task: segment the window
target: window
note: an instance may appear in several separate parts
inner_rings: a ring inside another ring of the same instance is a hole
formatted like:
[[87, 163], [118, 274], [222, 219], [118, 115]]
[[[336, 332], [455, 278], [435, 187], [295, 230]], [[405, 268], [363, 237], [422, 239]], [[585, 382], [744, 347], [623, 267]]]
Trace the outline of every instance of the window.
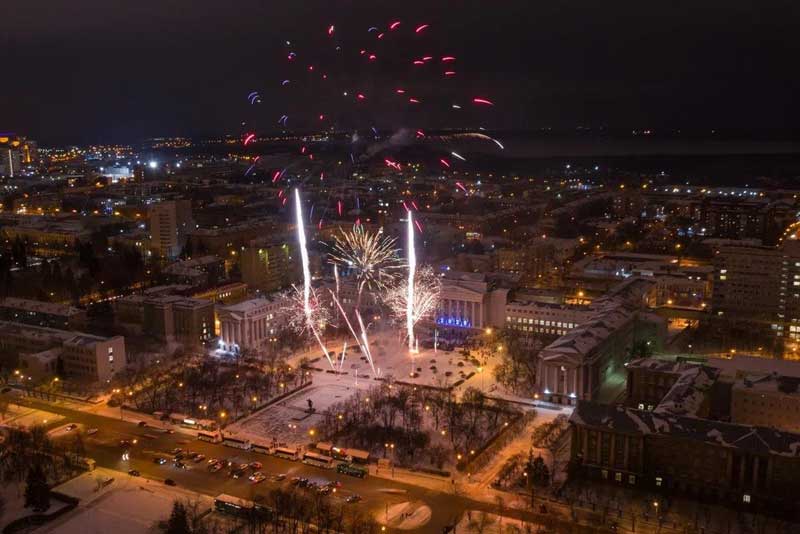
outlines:
[[645, 405], [643, 403], [639, 403], [638, 405], [638, 409], [640, 410], [644, 410], [645, 409]]
[[601, 475], [603, 479], [607, 480], [608, 478], [608, 470], [603, 469], [602, 471], [601, 469]]
[[111, 363], [113, 363], [114, 359], [113, 351], [113, 347], [108, 347], [108, 361]]
[[662, 477], [656, 477], [655, 479], [655, 483], [657, 487], [661, 487], [663, 483], [663, 481]]
[[742, 497], [743, 504], [744, 503], [748, 503], [748, 505], [751, 501], [751, 496], [748, 494], [744, 494]]
[[617, 472], [616, 474], [615, 472], [615, 481], [620, 482], [622, 481], [622, 473]]
[[628, 483], [632, 485], [634, 485], [636, 482], [636, 476], [634, 475], [629, 475], [628, 478]]

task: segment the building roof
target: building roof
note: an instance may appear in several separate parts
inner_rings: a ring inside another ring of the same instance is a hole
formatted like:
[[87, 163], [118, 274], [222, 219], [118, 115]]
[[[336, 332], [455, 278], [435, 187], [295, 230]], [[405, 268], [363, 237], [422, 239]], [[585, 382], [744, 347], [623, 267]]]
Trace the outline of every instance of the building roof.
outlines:
[[52, 315], [58, 315], [66, 317], [70, 317], [82, 314], [84, 312], [77, 308], [63, 304], [11, 297], [0, 299], [0, 307], [15, 309], [29, 312], [44, 313]]
[[666, 415], [620, 406], [603, 404], [591, 401], [579, 401], [569, 421], [576, 425], [619, 433], [638, 435], [667, 436], [695, 441], [717, 446], [742, 450], [750, 453], [764, 455], [776, 455], [795, 458], [800, 457], [800, 435], [762, 427], [734, 424], [690, 417]]
[[232, 312], [246, 313], [260, 308], [266, 305], [279, 303], [280, 297], [276, 296], [272, 298], [268, 296], [261, 297], [247, 300], [238, 303], [220, 307], [221, 310]]
[[696, 365], [683, 371], [673, 386], [662, 399], [654, 411], [660, 413], [679, 415], [696, 415], [706, 399], [709, 392], [719, 376], [719, 370], [714, 368], [700, 365]]

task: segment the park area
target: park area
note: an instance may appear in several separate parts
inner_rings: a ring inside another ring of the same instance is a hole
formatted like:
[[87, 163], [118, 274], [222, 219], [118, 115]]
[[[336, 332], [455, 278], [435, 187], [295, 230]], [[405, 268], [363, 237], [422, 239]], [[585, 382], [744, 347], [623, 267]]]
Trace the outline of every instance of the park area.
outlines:
[[156, 367], [130, 373], [118, 379], [108, 405], [115, 406], [123, 405], [137, 411], [152, 414], [157, 412], [166, 414], [179, 413], [191, 418], [212, 420], [221, 425], [234, 421], [261, 408], [271, 400], [300, 386], [307, 378], [302, 370], [288, 365], [283, 358], [275, 356], [264, 360], [240, 360], [226, 361], [212, 357], [195, 358], [160, 369]]
[[522, 415], [511, 403], [484, 395], [478, 387], [483, 377], [474, 360], [460, 352], [427, 349], [411, 356], [395, 335], [386, 332], [373, 338], [370, 346], [376, 369], [374, 374], [367, 358], [357, 349], [348, 348], [342, 364], [341, 351], [332, 354], [337, 367], [335, 372], [323, 356], [307, 363], [312, 384], [225, 428], [230, 432], [255, 442], [293, 446], [301, 446], [322, 440], [332, 442], [341, 447], [350, 447], [369, 451], [373, 457], [391, 459], [396, 465], [436, 471], [442, 471], [465, 465]]

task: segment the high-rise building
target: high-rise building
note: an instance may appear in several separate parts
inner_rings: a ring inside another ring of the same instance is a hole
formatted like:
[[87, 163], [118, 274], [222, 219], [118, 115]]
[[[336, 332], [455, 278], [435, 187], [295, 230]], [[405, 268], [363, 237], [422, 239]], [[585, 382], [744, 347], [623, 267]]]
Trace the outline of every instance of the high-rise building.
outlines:
[[712, 311], [716, 316], [733, 320], [744, 320], [773, 325], [779, 318], [779, 298], [783, 261], [781, 252], [778, 248], [746, 244], [742, 245], [730, 244], [721, 247], [714, 260], [714, 274], [712, 298]]
[[778, 247], [769, 247], [753, 245], [728, 245], [721, 247], [715, 259], [712, 304], [713, 313], [716, 317], [757, 324], [773, 332], [778, 339], [796, 346], [800, 339], [800, 241], [794, 233]]
[[298, 273], [298, 265], [293, 243], [290, 239], [253, 240], [240, 254], [242, 279], [250, 288], [268, 293], [281, 289], [296, 281]]
[[151, 246], [155, 254], [167, 258], [174, 258], [178, 256], [186, 241], [186, 233], [193, 228], [191, 201], [187, 200], [174, 200], [161, 202], [152, 206], [150, 213], [150, 228]]

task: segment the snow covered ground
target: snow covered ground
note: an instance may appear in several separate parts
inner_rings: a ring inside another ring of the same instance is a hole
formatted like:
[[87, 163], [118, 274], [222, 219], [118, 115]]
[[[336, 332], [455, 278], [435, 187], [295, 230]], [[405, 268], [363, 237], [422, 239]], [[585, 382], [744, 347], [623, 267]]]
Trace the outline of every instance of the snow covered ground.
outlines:
[[[94, 471], [86, 473], [56, 488], [60, 492], [80, 498], [81, 502], [77, 509], [37, 530], [40, 533], [77, 534], [138, 534], [149, 531], [155, 522], [169, 517], [175, 498], [199, 503], [201, 507], [212, 508], [214, 503], [212, 498], [177, 488], [167, 487], [160, 483], [142, 478], [129, 477], [126, 473], [99, 468]], [[101, 482], [113, 477], [113, 482], [101, 488]]]

